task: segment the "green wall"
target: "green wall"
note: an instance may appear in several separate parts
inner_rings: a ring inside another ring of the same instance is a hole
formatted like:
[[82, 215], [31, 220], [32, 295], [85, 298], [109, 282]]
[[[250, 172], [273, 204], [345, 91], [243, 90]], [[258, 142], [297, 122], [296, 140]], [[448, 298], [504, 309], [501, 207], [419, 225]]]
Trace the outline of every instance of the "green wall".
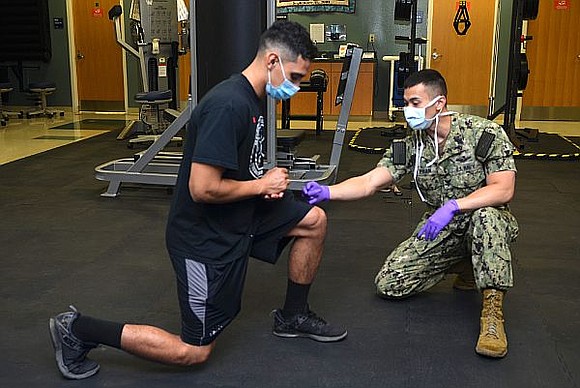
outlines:
[[[49, 0], [49, 13], [51, 22], [50, 35], [51, 33], [52, 55], [51, 61], [47, 64], [37, 73], [30, 72], [30, 81], [43, 81], [45, 80], [55, 82], [57, 86], [57, 90], [54, 94], [50, 96], [50, 100], [53, 105], [68, 106], [72, 105], [71, 98], [70, 71], [69, 60], [68, 27], [68, 22], [66, 12], [66, 4], [64, 0]], [[63, 18], [64, 22], [64, 29], [55, 29], [52, 22], [54, 18]]]
[[[50, 29], [52, 52], [52, 58], [48, 63], [32, 61], [27, 61], [22, 63], [22, 76], [20, 80], [12, 70], [8, 72], [9, 81], [13, 83], [14, 91], [10, 93], [9, 100], [9, 105], [28, 106], [33, 107], [34, 102], [29, 97], [26, 91], [30, 82], [37, 82], [50, 81], [56, 83], [57, 89], [53, 94], [48, 97], [49, 101], [49, 105], [66, 106], [71, 106], [71, 96], [70, 75], [68, 38], [67, 34], [68, 24], [66, 12], [66, 4], [65, 0], [49, 0]], [[54, 29], [53, 18], [62, 18], [64, 21], [64, 29]], [[17, 67], [15, 63], [8, 63], [9, 67]]]
[[[30, 82], [52, 81], [56, 83], [57, 90], [47, 98], [49, 105], [68, 107], [72, 106], [70, 73], [68, 32], [69, 26], [66, 9], [66, 0], [49, 0], [50, 31], [52, 50], [52, 58], [48, 63], [38, 62], [23, 62], [23, 73], [20, 81], [13, 71], [8, 72], [9, 81], [14, 85], [14, 90], [10, 95], [9, 104], [20, 106], [34, 106], [26, 90]], [[133, 100], [132, 96], [139, 92], [140, 85], [138, 60], [127, 53], [127, 67], [129, 106], [139, 106]], [[64, 24], [64, 29], [54, 29], [53, 18], [63, 18]], [[131, 0], [123, 0], [124, 9], [129, 9]], [[130, 32], [127, 28], [126, 36], [130, 36]]]
[[[374, 48], [377, 53], [377, 76], [375, 85], [374, 112], [384, 112], [388, 111], [390, 91], [389, 84], [389, 63], [381, 60], [384, 55], [397, 55], [402, 51], [408, 51], [407, 43], [395, 42], [394, 36], [410, 36], [411, 27], [409, 23], [394, 21], [394, 6], [395, 0], [357, 0], [355, 14], [337, 13], [300, 13], [288, 14], [288, 18], [301, 24], [308, 29], [311, 23], [342, 24], [346, 25], [347, 35], [347, 42], [358, 43], [363, 49], [372, 49], [371, 45], [367, 43], [369, 34], [374, 32], [375, 36]], [[423, 22], [417, 25], [417, 37], [427, 37], [426, 21], [428, 0], [419, 0], [418, 5], [419, 11], [423, 12]], [[329, 42], [317, 45], [320, 51], [338, 51], [339, 45], [346, 42]], [[426, 48], [423, 44], [423, 54]]]

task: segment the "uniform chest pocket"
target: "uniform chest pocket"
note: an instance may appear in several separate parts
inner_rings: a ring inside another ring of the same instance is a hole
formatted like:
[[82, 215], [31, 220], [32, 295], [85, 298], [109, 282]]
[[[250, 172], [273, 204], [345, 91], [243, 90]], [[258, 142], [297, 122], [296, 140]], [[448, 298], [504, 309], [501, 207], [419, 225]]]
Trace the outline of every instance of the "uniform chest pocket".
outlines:
[[434, 168], [424, 168], [419, 170], [418, 175], [416, 179], [416, 183], [423, 192], [423, 194], [428, 196], [432, 193], [436, 193], [441, 185], [440, 181], [439, 176]]
[[486, 178], [483, 166], [477, 162], [465, 162], [455, 165], [448, 170], [449, 183], [452, 187], [461, 189], [468, 188], [479, 188], [485, 184], [485, 178]]

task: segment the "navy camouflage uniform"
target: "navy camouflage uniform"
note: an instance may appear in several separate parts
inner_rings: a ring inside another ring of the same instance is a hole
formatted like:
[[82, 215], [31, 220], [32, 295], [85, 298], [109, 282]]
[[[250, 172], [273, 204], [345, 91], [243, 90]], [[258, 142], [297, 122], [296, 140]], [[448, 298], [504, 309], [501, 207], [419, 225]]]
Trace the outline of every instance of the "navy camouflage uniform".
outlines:
[[[428, 209], [411, 237], [399, 245], [387, 258], [383, 266], [376, 276], [375, 282], [379, 296], [396, 298], [407, 297], [430, 288], [443, 279], [446, 272], [455, 264], [471, 258], [476, 284], [479, 289], [492, 288], [504, 291], [513, 286], [512, 262], [509, 244], [517, 238], [518, 228], [517, 221], [506, 206], [481, 208], [470, 212], [457, 214], [432, 242], [416, 236], [428, 217], [449, 200], [465, 197], [486, 184], [486, 175], [500, 171], [516, 171], [513, 155], [514, 147], [501, 127], [489, 120], [471, 115], [453, 114], [451, 128], [443, 150], [439, 150], [439, 160], [429, 167], [425, 166], [436, 156], [433, 142], [424, 131], [419, 132], [425, 145], [416, 182], [425, 198]], [[402, 139], [406, 148], [404, 164], [394, 164], [392, 147], [386, 151], [377, 166], [388, 168], [396, 183], [406, 174], [413, 172], [415, 161], [415, 134]], [[484, 157], [476, 157], [476, 147], [484, 130], [496, 136]]]

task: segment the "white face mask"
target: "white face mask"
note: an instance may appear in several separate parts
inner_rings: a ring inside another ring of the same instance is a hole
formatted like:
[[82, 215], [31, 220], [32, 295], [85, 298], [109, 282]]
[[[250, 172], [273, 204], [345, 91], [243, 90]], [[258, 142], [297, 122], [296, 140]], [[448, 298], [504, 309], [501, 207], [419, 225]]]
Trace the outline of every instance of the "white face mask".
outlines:
[[415, 130], [425, 130], [430, 127], [432, 121], [440, 114], [440, 110], [433, 118], [428, 119], [425, 117], [426, 113], [426, 108], [430, 107], [439, 101], [443, 96], [441, 95], [436, 97], [432, 100], [424, 107], [416, 107], [408, 106], [404, 107], [404, 114], [407, 121], [410, 127]]

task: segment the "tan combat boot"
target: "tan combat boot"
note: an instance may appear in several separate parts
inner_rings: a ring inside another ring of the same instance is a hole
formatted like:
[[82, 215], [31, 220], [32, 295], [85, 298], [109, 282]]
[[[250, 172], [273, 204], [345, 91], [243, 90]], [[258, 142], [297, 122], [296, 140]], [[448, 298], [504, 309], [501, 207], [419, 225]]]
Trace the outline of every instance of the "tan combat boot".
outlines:
[[507, 339], [504, 327], [504, 322], [502, 308], [504, 292], [496, 289], [485, 289], [483, 292], [483, 304], [480, 322], [480, 332], [476, 347], [476, 352], [481, 355], [499, 358], [504, 357], [507, 353]]

